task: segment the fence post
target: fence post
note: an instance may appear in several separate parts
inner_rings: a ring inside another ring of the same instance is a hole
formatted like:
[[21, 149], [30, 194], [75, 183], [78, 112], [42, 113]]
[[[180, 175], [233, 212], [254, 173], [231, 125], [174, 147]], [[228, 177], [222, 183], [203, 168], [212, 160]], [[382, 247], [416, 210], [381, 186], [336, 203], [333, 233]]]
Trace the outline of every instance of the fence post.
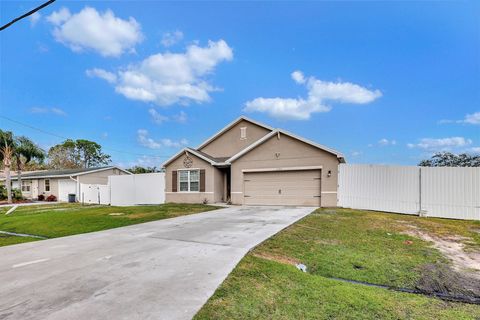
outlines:
[[420, 217], [422, 214], [422, 174], [421, 167], [419, 167], [419, 209], [418, 213]]

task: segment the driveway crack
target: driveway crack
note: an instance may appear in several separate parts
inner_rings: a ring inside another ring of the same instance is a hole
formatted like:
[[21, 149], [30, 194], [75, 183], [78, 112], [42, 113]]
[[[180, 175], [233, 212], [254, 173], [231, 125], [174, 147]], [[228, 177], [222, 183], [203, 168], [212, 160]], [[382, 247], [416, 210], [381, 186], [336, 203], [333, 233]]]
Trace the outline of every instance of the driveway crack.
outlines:
[[194, 240], [190, 240], [171, 238], [155, 236], [150, 236], [150, 238], [160, 239], [162, 240], [175, 241], [191, 243], [203, 244], [219, 246], [228, 247], [232, 245], [226, 244], [218, 243], [199, 241]]

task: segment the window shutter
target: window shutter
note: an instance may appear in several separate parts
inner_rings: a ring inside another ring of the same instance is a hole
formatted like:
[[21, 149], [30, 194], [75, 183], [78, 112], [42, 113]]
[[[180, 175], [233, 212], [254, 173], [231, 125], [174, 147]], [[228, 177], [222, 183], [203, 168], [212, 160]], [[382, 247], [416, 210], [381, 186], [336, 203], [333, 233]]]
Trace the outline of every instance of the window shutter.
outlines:
[[172, 192], [177, 192], [177, 171], [173, 170], [175, 171], [172, 171]]
[[206, 170], [202, 169], [200, 171], [200, 190], [198, 191], [202, 192], [205, 192], [205, 171]]

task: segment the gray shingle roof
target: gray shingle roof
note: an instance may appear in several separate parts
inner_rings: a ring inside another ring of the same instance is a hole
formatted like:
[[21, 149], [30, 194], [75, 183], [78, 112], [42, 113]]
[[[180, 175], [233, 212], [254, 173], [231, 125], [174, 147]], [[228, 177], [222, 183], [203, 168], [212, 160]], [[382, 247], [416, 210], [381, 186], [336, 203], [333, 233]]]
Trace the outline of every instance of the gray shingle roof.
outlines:
[[[116, 168], [113, 166], [106, 166], [104, 167], [85, 168], [77, 169], [52, 170], [48, 170], [32, 172], [22, 174], [22, 178], [27, 178], [46, 177], [69, 176], [75, 176], [75, 175], [87, 173], [93, 171], [110, 169], [111, 168]], [[12, 179], [16, 177], [16, 173], [12, 172]], [[0, 179], [3, 178], [2, 176]]]
[[196, 149], [191, 149], [209, 159], [215, 162], [220, 162], [220, 163], [225, 161], [230, 158], [228, 157], [214, 157], [204, 152], [200, 151]]

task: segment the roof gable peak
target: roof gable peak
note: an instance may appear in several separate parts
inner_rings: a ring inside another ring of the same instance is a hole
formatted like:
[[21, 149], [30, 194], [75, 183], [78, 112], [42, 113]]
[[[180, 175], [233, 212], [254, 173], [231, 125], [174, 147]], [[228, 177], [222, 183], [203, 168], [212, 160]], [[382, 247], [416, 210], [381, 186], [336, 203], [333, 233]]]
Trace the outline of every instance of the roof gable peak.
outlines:
[[217, 138], [234, 126], [240, 122], [242, 121], [246, 121], [271, 131], [275, 130], [274, 129], [274, 128], [265, 124], [249, 118], [245, 116], [242, 115], [230, 123], [228, 124], [219, 131], [209, 138], [196, 148], [198, 150], [204, 147], [212, 142]]

